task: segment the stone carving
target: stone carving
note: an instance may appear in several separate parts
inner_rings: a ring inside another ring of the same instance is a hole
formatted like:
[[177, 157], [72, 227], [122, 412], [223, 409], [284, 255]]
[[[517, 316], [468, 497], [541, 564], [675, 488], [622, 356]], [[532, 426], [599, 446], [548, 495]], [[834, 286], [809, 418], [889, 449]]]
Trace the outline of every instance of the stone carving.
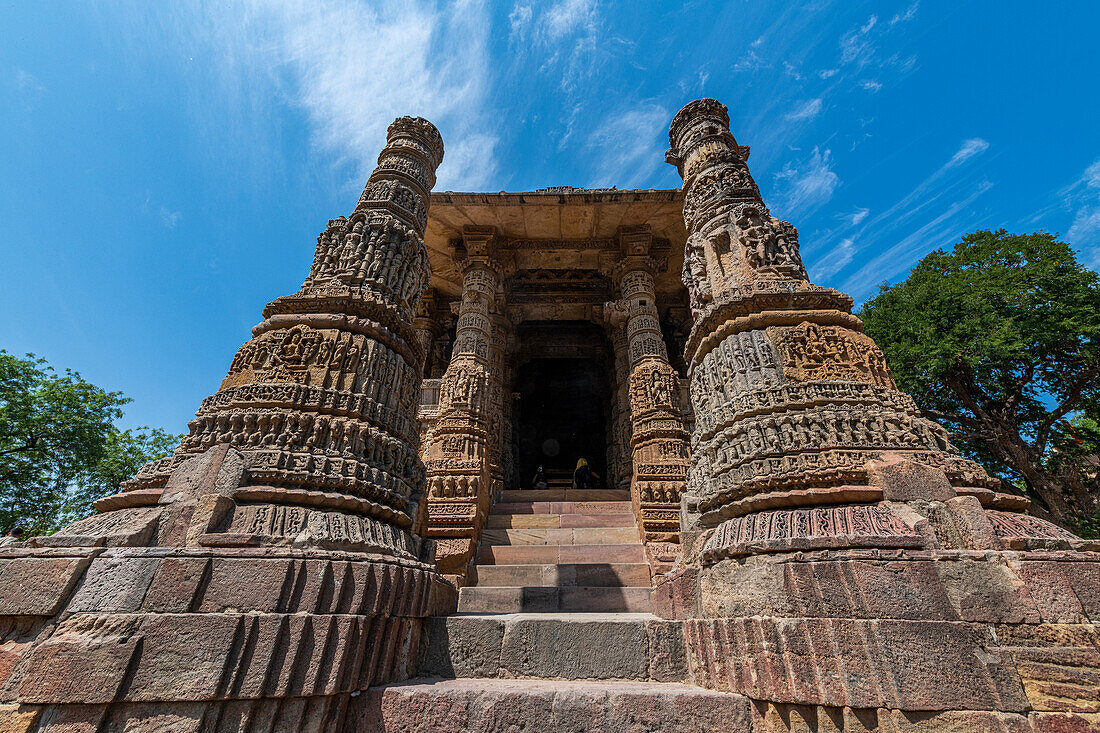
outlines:
[[[238, 350], [217, 393], [204, 400], [175, 454], [144, 466], [118, 493], [95, 502], [103, 513], [75, 523], [0, 564], [23, 563], [30, 574], [13, 587], [0, 578], [0, 630], [6, 613], [38, 620], [52, 632], [26, 638], [16, 676], [6, 674], [4, 721], [20, 730], [61, 727], [84, 730], [218, 727], [217, 720], [239, 729], [348, 729], [360, 715], [355, 699], [362, 690], [414, 671], [421, 619], [454, 603], [454, 592], [422, 558], [420, 510], [425, 471], [419, 456], [415, 421], [426, 343], [414, 330], [412, 316], [431, 274], [423, 236], [431, 187], [444, 150], [438, 131], [426, 120], [405, 117], [389, 126], [386, 145], [352, 215], [333, 219], [318, 238], [313, 264], [300, 292], [270, 302], [251, 339]], [[54, 587], [60, 595], [48, 608], [34, 598], [35, 589]], [[308, 716], [293, 700], [310, 699]]]
[[[464, 260], [462, 297], [459, 304], [454, 353], [441, 380], [438, 415], [427, 436], [424, 454], [428, 477], [427, 535], [433, 537], [467, 537], [469, 541], [436, 544], [436, 560], [442, 572], [461, 584], [490, 504], [492, 486], [503, 484], [505, 471], [504, 425], [510, 421], [505, 412], [503, 350], [508, 325], [496, 306], [499, 274], [493, 262], [493, 231], [471, 228], [458, 248]], [[455, 497], [471, 500], [460, 505], [450, 503]], [[463, 508], [457, 515], [449, 509], [458, 506]]]
[[705, 564], [712, 564], [727, 558], [758, 552], [819, 549], [834, 547], [851, 547], [866, 544], [873, 547], [923, 547], [923, 538], [884, 506], [829, 506], [751, 514], [725, 521], [710, 535], [703, 549], [702, 559]]
[[769, 334], [780, 352], [785, 376], [789, 381], [816, 381], [821, 380], [860, 381], [891, 388], [896, 386], [880, 350], [870, 337], [846, 328], [835, 326], [822, 326], [804, 321], [797, 328], [769, 328]]
[[755, 494], [771, 491], [796, 492], [829, 483], [867, 484], [866, 462], [883, 450], [912, 452], [914, 456], [941, 456], [945, 469], [959, 481], [988, 483], [961, 461], [942, 428], [917, 415], [909, 398], [898, 392], [880, 350], [850, 315], [851, 301], [841, 294], [808, 283], [798, 251], [797, 231], [790, 224], [769, 216], [745, 163], [747, 152], [729, 133], [726, 108], [711, 99], [688, 104], [672, 122], [668, 158], [685, 178], [685, 222], [689, 229], [684, 275], [689, 287], [695, 324], [687, 344], [689, 383], [695, 423], [687, 491], [694, 509], [685, 520], [713, 524]]

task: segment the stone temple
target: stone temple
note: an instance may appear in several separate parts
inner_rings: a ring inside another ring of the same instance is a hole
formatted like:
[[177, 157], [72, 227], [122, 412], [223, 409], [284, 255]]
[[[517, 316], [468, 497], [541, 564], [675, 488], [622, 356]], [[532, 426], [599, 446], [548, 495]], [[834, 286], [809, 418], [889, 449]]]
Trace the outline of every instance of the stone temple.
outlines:
[[[771, 216], [748, 169], [749, 149], [733, 139], [725, 106], [706, 98], [686, 105], [671, 121], [667, 159], [683, 177], [683, 190], [549, 189], [520, 193], [430, 193], [445, 149], [436, 127], [419, 117], [397, 119], [354, 211], [327, 224], [302, 289], [270, 303], [215, 393], [203, 401], [175, 455], [147, 465], [87, 518], [53, 535], [0, 550], [0, 731], [439, 731], [1024, 732], [1069, 733], [1100, 730], [1100, 556], [1093, 545], [1026, 513], [1027, 505], [958, 453], [942, 427], [921, 417], [841, 292], [808, 282], [794, 225]], [[570, 479], [582, 457], [600, 484], [575, 489]]]

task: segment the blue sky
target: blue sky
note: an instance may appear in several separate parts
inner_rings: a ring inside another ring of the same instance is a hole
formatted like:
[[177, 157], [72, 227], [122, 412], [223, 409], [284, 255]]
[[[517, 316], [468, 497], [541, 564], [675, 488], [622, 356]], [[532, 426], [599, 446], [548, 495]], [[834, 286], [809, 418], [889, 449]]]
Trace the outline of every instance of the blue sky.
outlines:
[[438, 124], [447, 145], [438, 190], [526, 190], [549, 185], [675, 188], [680, 180], [663, 159], [670, 117], [689, 100], [710, 95], [728, 104], [737, 141], [752, 146], [750, 165], [772, 212], [795, 223], [813, 279], [866, 299], [881, 281], [901, 279], [918, 258], [978, 227], [1060, 232], [1093, 268], [1100, 264], [1100, 138], [1097, 134], [1100, 4], [1092, 2], [859, 2], [855, 0], [672, 2], [578, 0], [497, 2], [261, 2], [175, 3], [98, 1], [0, 4], [0, 349], [37, 354], [133, 398], [124, 423], [182, 431], [202, 398], [214, 391], [265, 302], [299, 287], [327, 219], [350, 212], [394, 116], [419, 113]]

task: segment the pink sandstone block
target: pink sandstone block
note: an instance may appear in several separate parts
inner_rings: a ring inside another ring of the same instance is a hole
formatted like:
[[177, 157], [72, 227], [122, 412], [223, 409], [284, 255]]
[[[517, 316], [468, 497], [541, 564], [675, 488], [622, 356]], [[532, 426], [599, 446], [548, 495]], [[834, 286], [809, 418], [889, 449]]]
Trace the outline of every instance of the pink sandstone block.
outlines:
[[0, 615], [21, 615], [50, 616], [61, 610], [77, 582], [90, 563], [90, 557], [17, 557], [6, 561], [0, 567]]
[[561, 514], [560, 519], [560, 526], [578, 528], [593, 527], [597, 528], [606, 527], [635, 527], [635, 520], [633, 514]]

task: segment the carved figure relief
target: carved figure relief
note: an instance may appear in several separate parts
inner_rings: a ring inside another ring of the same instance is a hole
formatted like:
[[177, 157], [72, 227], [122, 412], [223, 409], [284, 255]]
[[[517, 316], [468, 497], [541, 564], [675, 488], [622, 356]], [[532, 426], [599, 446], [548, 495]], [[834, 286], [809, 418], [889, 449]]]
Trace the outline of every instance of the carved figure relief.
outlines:
[[880, 350], [870, 337], [839, 326], [820, 326], [813, 323], [805, 322], [794, 328], [772, 328], [768, 330], [780, 353], [785, 376], [791, 381], [841, 380], [860, 381], [892, 388], [896, 386]]

